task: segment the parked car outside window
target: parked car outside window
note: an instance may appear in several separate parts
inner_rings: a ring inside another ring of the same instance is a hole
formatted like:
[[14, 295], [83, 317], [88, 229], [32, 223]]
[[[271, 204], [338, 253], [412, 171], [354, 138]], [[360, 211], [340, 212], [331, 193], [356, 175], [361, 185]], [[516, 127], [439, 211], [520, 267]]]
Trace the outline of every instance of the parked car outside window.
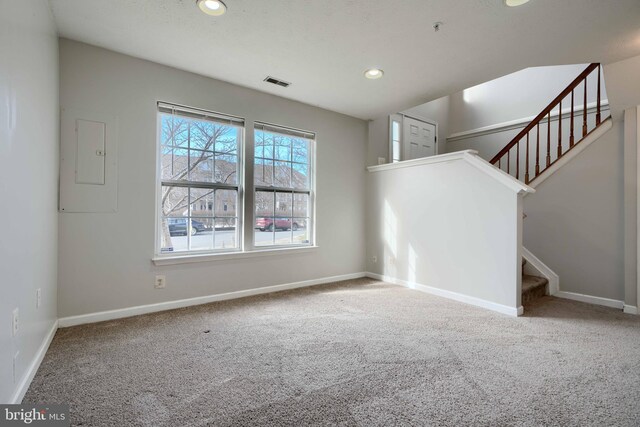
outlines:
[[290, 230], [296, 231], [300, 228], [304, 228], [304, 224], [297, 221], [292, 221], [288, 218], [265, 218], [261, 217], [256, 219], [255, 229], [259, 229], [261, 231], [273, 231], [274, 229], [279, 230], [285, 231]]
[[[187, 235], [187, 226], [188, 218], [168, 218], [168, 222], [169, 230], [171, 236], [182, 235]], [[203, 232], [211, 229], [203, 223], [197, 220], [191, 219], [191, 226], [189, 230], [191, 235], [195, 235], [199, 232]]]

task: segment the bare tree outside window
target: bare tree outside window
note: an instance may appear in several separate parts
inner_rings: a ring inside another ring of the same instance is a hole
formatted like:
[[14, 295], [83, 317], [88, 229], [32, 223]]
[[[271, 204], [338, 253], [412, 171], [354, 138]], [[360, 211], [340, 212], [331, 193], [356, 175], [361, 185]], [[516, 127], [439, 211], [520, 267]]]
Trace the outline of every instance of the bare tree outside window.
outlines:
[[237, 236], [231, 241], [223, 242], [224, 248], [216, 243], [216, 230], [236, 229], [238, 221], [237, 204], [238, 193], [239, 153], [241, 130], [239, 126], [229, 125], [205, 118], [201, 119], [185, 116], [174, 112], [160, 114], [161, 170], [162, 189], [161, 194], [161, 249], [166, 252], [175, 250], [172, 238], [178, 235], [194, 236], [201, 232], [211, 231], [212, 239], [203, 241], [197, 249], [193, 244], [194, 239], [187, 239], [190, 243], [183, 250], [204, 249], [221, 249], [238, 246]]

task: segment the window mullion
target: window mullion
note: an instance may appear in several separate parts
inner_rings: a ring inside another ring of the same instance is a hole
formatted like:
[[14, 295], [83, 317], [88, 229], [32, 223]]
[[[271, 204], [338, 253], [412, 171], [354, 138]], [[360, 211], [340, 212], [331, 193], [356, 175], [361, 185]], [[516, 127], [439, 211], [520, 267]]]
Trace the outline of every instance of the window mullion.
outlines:
[[[243, 217], [242, 226], [242, 242], [241, 247], [245, 250], [250, 250], [254, 247], [253, 236], [253, 232], [255, 224], [255, 200], [254, 179], [255, 171], [254, 167], [255, 159], [255, 137], [254, 132], [245, 132], [243, 140], [242, 155], [241, 165], [245, 166], [240, 169], [242, 175], [237, 178], [243, 182], [242, 193], [240, 200], [242, 204], [242, 211], [238, 214]], [[251, 121], [248, 125], [251, 126]]]

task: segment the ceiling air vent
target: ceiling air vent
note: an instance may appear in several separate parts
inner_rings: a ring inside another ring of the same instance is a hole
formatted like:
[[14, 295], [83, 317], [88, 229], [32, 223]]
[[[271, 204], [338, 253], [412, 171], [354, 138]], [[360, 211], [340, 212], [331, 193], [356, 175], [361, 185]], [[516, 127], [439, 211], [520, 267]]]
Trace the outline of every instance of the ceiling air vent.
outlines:
[[263, 80], [266, 82], [274, 84], [283, 87], [287, 88], [286, 87], [290, 86], [291, 83], [269, 76], [268, 76]]

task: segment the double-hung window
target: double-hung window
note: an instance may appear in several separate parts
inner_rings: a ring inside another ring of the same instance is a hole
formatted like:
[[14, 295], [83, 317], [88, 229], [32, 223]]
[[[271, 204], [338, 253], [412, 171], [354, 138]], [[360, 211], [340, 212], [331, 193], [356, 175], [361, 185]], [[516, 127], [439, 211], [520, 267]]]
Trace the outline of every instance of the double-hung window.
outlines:
[[254, 239], [254, 247], [275, 246], [310, 245], [313, 239], [313, 164], [315, 134], [262, 123], [254, 123], [254, 186], [255, 190], [254, 205], [255, 226]]
[[[158, 169], [156, 254], [161, 255], [198, 253], [237, 252], [299, 246], [312, 246], [314, 242], [314, 177], [315, 134], [279, 126], [256, 122], [252, 130], [254, 146], [244, 144], [245, 124], [241, 118], [188, 107], [158, 102]], [[245, 150], [254, 150], [254, 163], [244, 165]], [[244, 193], [243, 184], [253, 182], [254, 192]]]
[[236, 250], [241, 249], [241, 212], [242, 154], [244, 123], [242, 119], [170, 104], [158, 103], [160, 151], [159, 160], [159, 199], [158, 232], [159, 252], [208, 252]]

